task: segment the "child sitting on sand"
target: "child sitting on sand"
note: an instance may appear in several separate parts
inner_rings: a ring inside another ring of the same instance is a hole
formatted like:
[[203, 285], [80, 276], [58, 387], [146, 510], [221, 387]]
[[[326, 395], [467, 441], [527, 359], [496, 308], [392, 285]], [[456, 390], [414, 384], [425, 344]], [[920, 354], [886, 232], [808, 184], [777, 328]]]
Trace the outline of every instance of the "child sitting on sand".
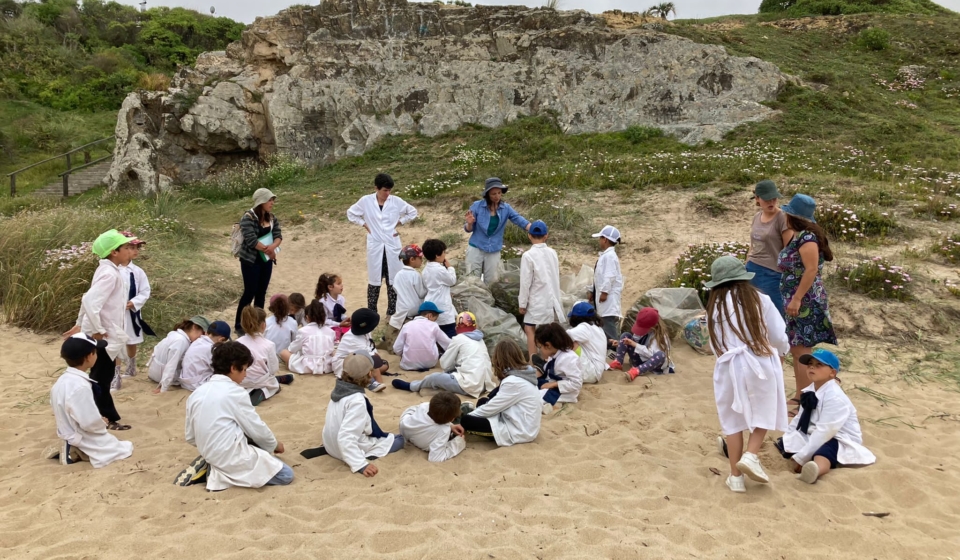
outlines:
[[280, 354], [280, 358], [286, 363], [289, 370], [296, 373], [305, 374], [321, 374], [333, 372], [333, 357], [336, 350], [335, 341], [335, 335], [332, 329], [325, 324], [326, 311], [322, 303], [315, 299], [305, 309], [305, 319], [308, 323], [298, 331], [296, 338], [287, 350], [283, 350]]
[[412, 321], [403, 326], [393, 346], [393, 352], [401, 359], [399, 368], [409, 371], [426, 371], [436, 366], [439, 358], [439, 348], [446, 350], [450, 343], [450, 338], [437, 326], [437, 321], [443, 312], [432, 301], [425, 301], [419, 308], [419, 316]]
[[628, 354], [630, 358], [632, 367], [627, 373], [628, 380], [633, 381], [641, 374], [653, 371], [658, 374], [675, 372], [674, 366], [669, 359], [670, 345], [668, 329], [661, 319], [657, 310], [651, 307], [646, 307], [639, 310], [635, 323], [631, 329], [631, 333], [624, 333], [618, 343], [615, 360], [608, 366], [615, 370], [622, 370], [624, 358]]
[[249, 390], [251, 403], [256, 406], [280, 391], [280, 383], [289, 384], [293, 382], [293, 374], [276, 376], [279, 369], [279, 362], [274, 343], [263, 336], [266, 326], [266, 315], [263, 309], [251, 306], [244, 307], [241, 316], [241, 326], [245, 334], [236, 341], [249, 349], [254, 360], [247, 370], [242, 386]]
[[374, 331], [379, 324], [380, 318], [378, 312], [365, 308], [359, 308], [352, 314], [350, 330], [343, 335], [334, 354], [333, 366], [335, 375], [340, 379], [343, 369], [343, 361], [346, 356], [355, 352], [362, 352], [370, 355], [375, 363], [370, 383], [367, 389], [373, 392], [379, 392], [385, 389], [381, 376], [387, 372], [389, 364], [377, 352], [370, 333]]
[[378, 468], [368, 462], [368, 458], [379, 458], [403, 449], [404, 436], [383, 432], [379, 427], [373, 415], [373, 406], [364, 394], [364, 388], [368, 386], [374, 371], [374, 361], [368, 353], [356, 352], [345, 357], [342, 366], [342, 376], [336, 382], [327, 408], [324, 427], [322, 432], [323, 447], [305, 450], [300, 454], [309, 459], [321, 455], [327, 454], [346, 463], [352, 472], [373, 478], [378, 472]]
[[814, 483], [833, 468], [848, 466], [873, 464], [876, 460], [875, 455], [863, 446], [862, 434], [855, 407], [840, 387], [837, 377], [840, 369], [840, 362], [836, 355], [824, 349], [817, 349], [798, 358], [802, 365], [806, 365], [811, 385], [802, 390], [799, 413], [791, 422], [789, 428], [777, 442], [777, 447], [786, 459], [791, 459], [798, 479], [809, 484]]
[[430, 401], [409, 407], [402, 414], [399, 425], [400, 434], [418, 448], [429, 453], [428, 462], [442, 462], [453, 458], [465, 449], [464, 429], [460, 426], [451, 424], [461, 413], [461, 400], [452, 392], [442, 391], [432, 397]]
[[545, 359], [544, 373], [538, 380], [539, 385], [544, 403], [542, 410], [544, 414], [552, 413], [554, 405], [558, 403], [576, 403], [582, 384], [582, 375], [579, 358], [573, 350], [575, 344], [560, 324], [556, 323], [550, 323], [545, 325], [539, 325], [535, 332], [535, 339], [541, 358]]
[[148, 363], [148, 375], [149, 379], [159, 384], [153, 391], [154, 394], [166, 392], [174, 385], [179, 386], [183, 358], [192, 343], [204, 335], [211, 323], [205, 318], [198, 315], [177, 324], [156, 347]]
[[214, 376], [190, 395], [186, 404], [185, 438], [188, 443], [197, 447], [201, 455], [177, 477], [175, 483], [183, 487], [206, 480], [207, 491], [221, 491], [232, 486], [258, 488], [267, 485], [286, 485], [292, 482], [294, 474], [291, 468], [273, 455], [284, 453], [284, 447], [256, 412], [242, 383], [247, 369], [253, 362], [253, 357], [248, 348], [239, 342], [229, 341], [216, 345], [211, 353]]
[[180, 379], [180, 387], [194, 392], [199, 386], [208, 381], [213, 374], [212, 363], [212, 349], [215, 344], [229, 340], [231, 335], [230, 325], [223, 321], [215, 321], [209, 325], [206, 334], [200, 337], [193, 342], [183, 355]]
[[[133, 443], [126, 441], [121, 441], [109, 433], [94, 401], [93, 392], [101, 388], [89, 378], [87, 373], [98, 360], [98, 350], [103, 351], [108, 343], [104, 340], [96, 340], [81, 333], [66, 338], [61, 347], [61, 356], [68, 367], [51, 388], [50, 401], [55, 417], [57, 434], [60, 439], [59, 460], [62, 465], [68, 465], [86, 457], [95, 469], [130, 456], [133, 450]], [[51, 458], [57, 458], [55, 453]]]
[[592, 305], [586, 302], [577, 302], [568, 315], [571, 327], [566, 331], [574, 343], [574, 350], [579, 352], [579, 361], [584, 383], [599, 383], [605, 370], [607, 369], [606, 358], [608, 339], [602, 327], [601, 321]]
[[477, 401], [477, 408], [468, 414], [461, 416], [461, 424], [466, 432], [493, 440], [500, 446], [509, 446], [533, 441], [538, 436], [541, 423], [541, 407], [543, 403], [537, 385], [536, 369], [528, 365], [528, 359], [518, 344], [511, 339], [503, 339], [496, 345], [491, 361], [495, 375], [500, 381], [500, 385], [489, 394], [487, 398], [482, 398]]
[[296, 336], [298, 327], [296, 319], [290, 313], [289, 299], [283, 294], [275, 294], [270, 298], [268, 309], [272, 314], [266, 318], [266, 328], [263, 336], [274, 343], [278, 355], [289, 347]]

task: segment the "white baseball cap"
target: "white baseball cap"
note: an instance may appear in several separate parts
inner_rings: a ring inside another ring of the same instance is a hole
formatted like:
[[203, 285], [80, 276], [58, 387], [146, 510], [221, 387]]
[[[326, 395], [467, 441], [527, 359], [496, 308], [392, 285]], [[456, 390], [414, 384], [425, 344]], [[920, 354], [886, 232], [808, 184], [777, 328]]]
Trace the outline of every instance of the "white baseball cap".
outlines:
[[599, 233], [593, 234], [592, 237], [595, 238], [604, 237], [613, 242], [617, 244], [620, 240], [620, 233], [618, 229], [609, 225], [605, 225]]

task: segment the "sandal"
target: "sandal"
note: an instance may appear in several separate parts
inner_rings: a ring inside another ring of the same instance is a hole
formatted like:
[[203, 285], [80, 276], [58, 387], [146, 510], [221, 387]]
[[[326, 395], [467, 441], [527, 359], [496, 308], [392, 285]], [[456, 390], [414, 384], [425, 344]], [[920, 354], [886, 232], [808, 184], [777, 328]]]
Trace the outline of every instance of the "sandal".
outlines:
[[130, 425], [119, 424], [118, 422], [111, 422], [107, 424], [107, 429], [117, 431], [123, 431], [131, 429]]

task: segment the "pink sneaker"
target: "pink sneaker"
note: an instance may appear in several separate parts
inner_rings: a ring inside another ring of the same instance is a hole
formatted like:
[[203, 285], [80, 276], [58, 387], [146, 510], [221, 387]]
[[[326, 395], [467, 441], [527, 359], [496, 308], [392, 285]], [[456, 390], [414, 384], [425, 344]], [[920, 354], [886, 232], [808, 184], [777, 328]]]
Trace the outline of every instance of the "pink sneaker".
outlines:
[[637, 367], [633, 367], [625, 374], [628, 376], [630, 382], [634, 380], [640, 375], [640, 371]]
[[616, 360], [613, 360], [609, 365], [610, 370], [611, 369], [618, 370], [622, 369], [622, 363]]

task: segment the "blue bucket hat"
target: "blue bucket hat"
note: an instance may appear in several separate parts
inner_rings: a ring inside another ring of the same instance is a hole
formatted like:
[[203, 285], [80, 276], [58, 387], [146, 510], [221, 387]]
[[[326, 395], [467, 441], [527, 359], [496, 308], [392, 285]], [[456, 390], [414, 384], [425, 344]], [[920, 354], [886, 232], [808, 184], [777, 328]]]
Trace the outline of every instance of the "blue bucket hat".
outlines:
[[544, 236], [548, 234], [548, 228], [544, 221], [539, 220], [535, 220], [531, 225], [528, 231], [530, 235], [540, 237]]
[[590, 318], [595, 317], [595, 308], [590, 303], [583, 301], [575, 303], [567, 317]]
[[839, 358], [834, 353], [822, 348], [817, 348], [810, 354], [803, 355], [799, 358], [800, 364], [807, 365], [814, 359], [821, 363], [826, 365], [839, 372], [841, 368]]
[[418, 310], [418, 314], [421, 314], [425, 312], [431, 312], [439, 314], [443, 313], [433, 302], [429, 301], [424, 301], [420, 306]]
[[802, 194], [795, 194], [788, 204], [781, 207], [781, 210], [786, 213], [816, 223], [814, 216], [814, 212], [816, 208], [815, 200], [810, 196]]

